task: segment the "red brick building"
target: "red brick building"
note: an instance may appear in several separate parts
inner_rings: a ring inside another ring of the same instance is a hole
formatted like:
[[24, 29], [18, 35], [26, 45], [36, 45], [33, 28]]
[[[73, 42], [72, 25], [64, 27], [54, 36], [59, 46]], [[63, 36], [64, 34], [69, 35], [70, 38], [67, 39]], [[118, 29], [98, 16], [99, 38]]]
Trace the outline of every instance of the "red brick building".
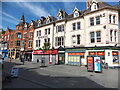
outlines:
[[32, 58], [33, 44], [33, 35], [36, 24], [36, 22], [32, 20], [30, 23], [25, 22], [24, 15], [23, 15], [20, 20], [20, 21], [16, 26], [16, 30], [12, 31], [10, 36], [9, 51], [9, 56], [15, 59], [17, 58], [20, 59], [18, 58], [23, 57], [26, 59], [24, 60], [29, 60], [29, 62]]

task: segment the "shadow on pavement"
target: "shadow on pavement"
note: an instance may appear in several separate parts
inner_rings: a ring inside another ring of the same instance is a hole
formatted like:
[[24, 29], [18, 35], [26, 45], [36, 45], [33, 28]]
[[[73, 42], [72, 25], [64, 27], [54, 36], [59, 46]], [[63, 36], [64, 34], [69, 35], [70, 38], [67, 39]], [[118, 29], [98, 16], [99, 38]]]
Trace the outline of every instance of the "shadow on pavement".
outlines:
[[[37, 73], [39, 72], [33, 71], [34, 69], [38, 69], [41, 67], [34, 68], [30, 68], [28, 69], [24, 67], [21, 67], [20, 66], [19, 71], [18, 78], [33, 83], [37, 85], [43, 85], [44, 87], [51, 88], [106, 88], [89, 79], [85, 77], [80, 77], [64, 76], [50, 76], [49, 74], [47, 75], [41, 75], [41, 72]], [[6, 88], [30, 88], [28, 87], [21, 86], [24, 85], [24, 81], [21, 82], [21, 85], [19, 81], [15, 82], [15, 79], [13, 80], [9, 83], [3, 83], [3, 89]], [[11, 62], [13, 63], [5, 62], [4, 64], [3, 73], [7, 72], [9, 73], [11, 72], [11, 68], [14, 66], [16, 66], [18, 67], [23, 64], [18, 64]], [[11, 85], [13, 83], [16, 85]], [[32, 87], [35, 88], [37, 87]]]

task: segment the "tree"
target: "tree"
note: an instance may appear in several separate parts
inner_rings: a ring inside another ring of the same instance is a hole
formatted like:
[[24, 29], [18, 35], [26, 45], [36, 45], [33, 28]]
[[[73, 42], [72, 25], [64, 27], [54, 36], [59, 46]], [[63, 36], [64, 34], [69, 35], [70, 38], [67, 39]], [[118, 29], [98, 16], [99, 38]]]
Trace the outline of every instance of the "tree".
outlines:
[[45, 51], [50, 50], [50, 43], [47, 42], [43, 44], [45, 45], [42, 47], [43, 52], [47, 52]]

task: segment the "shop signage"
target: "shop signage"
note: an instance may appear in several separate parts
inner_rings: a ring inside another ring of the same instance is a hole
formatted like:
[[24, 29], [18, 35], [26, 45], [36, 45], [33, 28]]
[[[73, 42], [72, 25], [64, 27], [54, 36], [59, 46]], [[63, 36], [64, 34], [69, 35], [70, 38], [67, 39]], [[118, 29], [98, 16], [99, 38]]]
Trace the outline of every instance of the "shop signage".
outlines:
[[68, 53], [68, 55], [84, 55], [86, 53]]
[[97, 52], [97, 55], [104, 55], [104, 52]]
[[41, 50], [35, 50], [31, 53], [34, 54], [38, 54], [42, 55], [47, 54], [58, 54], [58, 50], [48, 50], [45, 52], [44, 52]]
[[89, 52], [89, 55], [105, 55], [105, 53], [103, 52]]
[[93, 57], [88, 56], [87, 59], [87, 70], [89, 71], [93, 71], [94, 70], [93, 67]]
[[112, 52], [113, 57], [114, 55], [118, 55], [118, 52]]
[[102, 72], [101, 64], [101, 60], [100, 57], [94, 57], [94, 71], [97, 72]]
[[89, 55], [96, 55], [96, 52], [89, 52]]

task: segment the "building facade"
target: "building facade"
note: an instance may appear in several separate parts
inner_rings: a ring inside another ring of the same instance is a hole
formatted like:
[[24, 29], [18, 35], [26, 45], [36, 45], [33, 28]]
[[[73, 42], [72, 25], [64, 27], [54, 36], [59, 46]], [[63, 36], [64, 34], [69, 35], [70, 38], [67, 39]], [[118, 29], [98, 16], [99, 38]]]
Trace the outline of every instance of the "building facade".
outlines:
[[[92, 1], [87, 2], [87, 9], [82, 11], [79, 11], [76, 7], [73, 11], [72, 14], [68, 15], [66, 12], [61, 9], [58, 12], [57, 16], [58, 18], [52, 23], [48, 25], [46, 24], [41, 24], [41, 26], [36, 29], [35, 28], [34, 39], [35, 46], [34, 44], [34, 49], [38, 49], [36, 42], [38, 39], [39, 38], [39, 48], [42, 48], [45, 41], [44, 38], [42, 39], [38, 37], [37, 34], [40, 29], [43, 33], [39, 34], [44, 37], [45, 37], [45, 32], [47, 32], [46, 28], [50, 28], [50, 37], [48, 34], [46, 38], [49, 37], [50, 43], [52, 48], [53, 47], [58, 50], [61, 48], [63, 49], [59, 51], [58, 52], [58, 62], [62, 60], [65, 64], [76, 65], [87, 65], [87, 56], [91, 55], [92, 56], [97, 56], [101, 57], [102, 63], [108, 63], [109, 66], [118, 66], [119, 62], [118, 62], [120, 46], [119, 47], [118, 35], [120, 31], [119, 30], [119, 23], [118, 19], [119, 13], [118, 5], [112, 6], [104, 2], [99, 2], [96, 0], [94, 0]], [[50, 27], [51, 24], [51, 29]]]

